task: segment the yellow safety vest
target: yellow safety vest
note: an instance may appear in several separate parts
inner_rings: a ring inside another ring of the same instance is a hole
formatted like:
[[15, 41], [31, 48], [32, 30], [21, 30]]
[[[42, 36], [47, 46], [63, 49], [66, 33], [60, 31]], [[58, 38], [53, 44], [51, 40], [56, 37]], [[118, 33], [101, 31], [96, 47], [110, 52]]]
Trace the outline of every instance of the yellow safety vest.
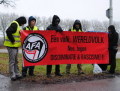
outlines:
[[20, 31], [21, 29], [19, 23], [16, 21], [14, 21], [10, 24], [15, 23], [17, 24], [17, 28], [16, 32], [12, 34], [15, 40], [14, 44], [12, 44], [7, 35], [5, 37], [4, 46], [11, 47], [20, 47], [21, 46], [20, 35]]
[[[76, 30], [72, 28], [71, 31], [73, 32], [77, 32]], [[78, 32], [81, 32], [82, 32], [79, 28]]]
[[38, 30], [38, 27], [37, 26], [33, 26], [35, 27], [32, 29], [29, 27], [25, 27], [25, 30], [35, 30], [33, 31]]

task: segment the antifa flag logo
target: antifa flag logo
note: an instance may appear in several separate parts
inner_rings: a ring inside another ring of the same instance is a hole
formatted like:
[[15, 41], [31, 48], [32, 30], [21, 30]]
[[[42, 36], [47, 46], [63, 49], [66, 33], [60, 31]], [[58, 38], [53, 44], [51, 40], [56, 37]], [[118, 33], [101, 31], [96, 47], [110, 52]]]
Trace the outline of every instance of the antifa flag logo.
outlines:
[[29, 35], [28, 35], [26, 39], [24, 40], [23, 47], [23, 55], [26, 60], [32, 63], [36, 63], [42, 60], [45, 56], [47, 52], [48, 48], [48, 46], [46, 40], [43, 36], [39, 34], [34, 33]]

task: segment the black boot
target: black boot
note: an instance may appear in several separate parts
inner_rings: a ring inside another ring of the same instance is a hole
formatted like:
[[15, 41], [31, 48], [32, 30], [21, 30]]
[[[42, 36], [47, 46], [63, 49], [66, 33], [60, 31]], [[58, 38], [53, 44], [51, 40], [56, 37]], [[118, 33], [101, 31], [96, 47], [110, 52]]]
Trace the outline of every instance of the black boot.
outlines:
[[54, 75], [56, 76], [64, 76], [62, 74], [58, 73], [56, 74]]
[[26, 77], [28, 67], [22, 67], [22, 77]]
[[66, 74], [69, 75], [70, 73], [71, 64], [67, 64], [66, 69]]
[[55, 75], [58, 76], [62, 76], [60, 73], [60, 65], [56, 65], [55, 71]]
[[29, 76], [35, 76], [34, 73], [34, 66], [29, 66]]
[[52, 65], [47, 65], [47, 70], [46, 74], [49, 79], [51, 76]]

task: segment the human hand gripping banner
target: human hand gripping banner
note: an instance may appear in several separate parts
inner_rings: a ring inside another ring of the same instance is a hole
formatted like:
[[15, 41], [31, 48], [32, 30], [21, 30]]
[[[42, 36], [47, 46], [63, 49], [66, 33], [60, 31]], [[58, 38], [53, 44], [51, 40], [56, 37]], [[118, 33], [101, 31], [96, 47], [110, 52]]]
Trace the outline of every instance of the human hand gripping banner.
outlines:
[[39, 31], [41, 30], [35, 31], [27, 31], [23, 30], [22, 32], [21, 30], [21, 38], [22, 44], [23, 56], [24, 66], [28, 66], [43, 65], [49, 65], [68, 64], [107, 64], [108, 62], [109, 55], [108, 52], [108, 34], [106, 33], [98, 32], [100, 33], [92, 32], [74, 32], [66, 31], [62, 32], [50, 31]]

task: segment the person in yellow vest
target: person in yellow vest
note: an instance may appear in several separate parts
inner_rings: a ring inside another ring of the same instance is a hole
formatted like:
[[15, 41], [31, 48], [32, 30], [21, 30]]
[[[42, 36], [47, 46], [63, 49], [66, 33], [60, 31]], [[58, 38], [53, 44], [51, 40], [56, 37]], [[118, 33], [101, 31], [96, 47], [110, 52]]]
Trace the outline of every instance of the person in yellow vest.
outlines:
[[[23, 27], [23, 30], [34, 31], [39, 30], [37, 26], [35, 26], [36, 22], [36, 19], [32, 16], [30, 16], [28, 20], [28, 27], [27, 25], [24, 29]], [[26, 77], [26, 75], [29, 68], [29, 76], [34, 76], [34, 66], [29, 66], [27, 67], [22, 67], [22, 76], [25, 77]]]
[[[69, 30], [69, 31], [76, 32], [82, 32], [82, 26], [80, 21], [79, 20], [75, 20], [75, 21], [72, 28], [70, 29]], [[83, 74], [85, 73], [82, 71], [81, 64], [77, 64], [78, 71], [78, 75]], [[66, 74], [68, 74], [69, 76], [70, 72], [71, 64], [67, 64], [66, 69]]]
[[26, 19], [23, 15], [23, 17], [20, 17], [11, 23], [9, 27], [7, 28], [6, 33], [4, 44], [4, 46], [6, 46], [8, 51], [9, 57], [9, 67], [10, 77], [12, 81], [14, 81], [22, 77], [20, 73], [19, 74], [18, 63], [17, 57], [18, 53], [18, 49], [21, 45], [20, 36], [20, 30], [21, 30], [20, 26], [24, 25], [26, 23]]

